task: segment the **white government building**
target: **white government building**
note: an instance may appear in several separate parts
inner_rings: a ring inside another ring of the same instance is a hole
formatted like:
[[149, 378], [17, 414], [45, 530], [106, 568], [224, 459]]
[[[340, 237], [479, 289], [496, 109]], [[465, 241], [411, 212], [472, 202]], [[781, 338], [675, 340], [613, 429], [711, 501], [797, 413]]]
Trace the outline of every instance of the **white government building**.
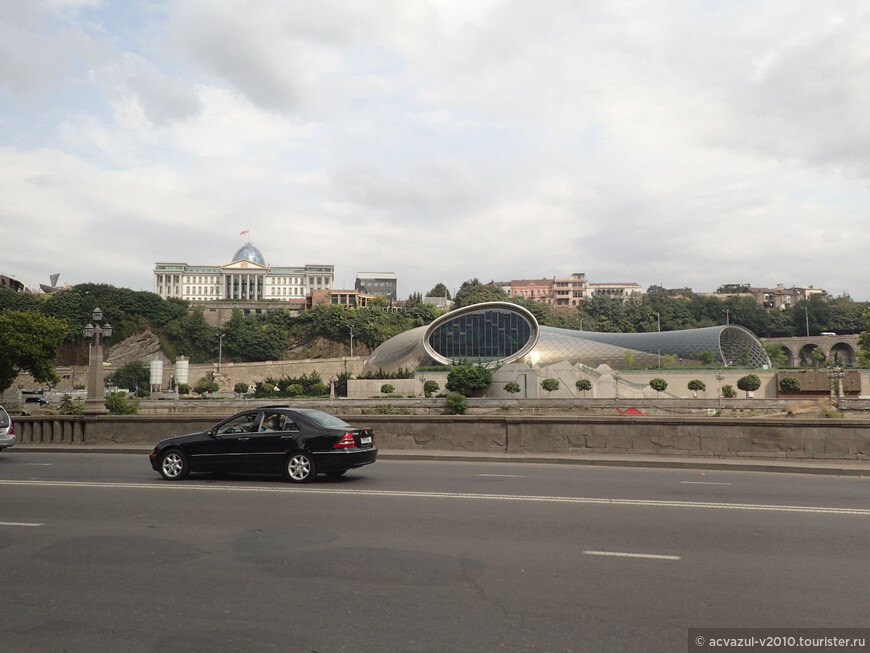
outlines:
[[261, 251], [249, 241], [236, 251], [231, 261], [223, 265], [190, 265], [186, 263], [156, 263], [154, 271], [154, 292], [165, 299], [174, 298], [195, 302], [206, 302], [222, 300], [259, 301], [265, 300], [304, 301], [305, 295], [314, 290], [331, 289], [334, 281], [334, 265], [306, 265], [299, 267], [274, 267], [267, 265]]

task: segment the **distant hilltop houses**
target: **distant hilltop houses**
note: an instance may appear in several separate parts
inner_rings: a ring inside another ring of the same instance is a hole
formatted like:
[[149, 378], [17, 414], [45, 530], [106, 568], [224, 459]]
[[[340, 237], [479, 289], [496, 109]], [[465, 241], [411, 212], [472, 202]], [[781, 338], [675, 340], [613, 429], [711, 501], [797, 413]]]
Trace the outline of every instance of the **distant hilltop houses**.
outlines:
[[[204, 307], [207, 322], [214, 325], [224, 324], [236, 309], [245, 314], [265, 314], [280, 309], [299, 314], [320, 305], [337, 305], [350, 308], [367, 306], [378, 296], [387, 299], [391, 309], [401, 308], [404, 303], [397, 295], [397, 275], [392, 272], [358, 272], [353, 289], [334, 289], [334, 266], [330, 264], [307, 264], [300, 266], [273, 266], [267, 263], [261, 251], [248, 238], [226, 264], [193, 265], [183, 262], [155, 262], [153, 291], [163, 299], [177, 298]], [[559, 307], [575, 307], [594, 297], [606, 297], [625, 302], [641, 296], [645, 290], [636, 282], [588, 282], [585, 273], [573, 273], [567, 276], [489, 282], [504, 291], [509, 298], [527, 300]], [[781, 283], [772, 288], [756, 287], [749, 284], [725, 284], [714, 293], [700, 293], [724, 299], [735, 296], [750, 296], [764, 308], [784, 310], [802, 300], [827, 293], [821, 288], [796, 286], [786, 287]], [[56, 293], [69, 286], [58, 286], [59, 274], [50, 275], [51, 284], [40, 284], [40, 290], [33, 290], [16, 277], [0, 273], [0, 286], [21, 293]], [[446, 311], [453, 307], [447, 297], [425, 297], [424, 301]]]

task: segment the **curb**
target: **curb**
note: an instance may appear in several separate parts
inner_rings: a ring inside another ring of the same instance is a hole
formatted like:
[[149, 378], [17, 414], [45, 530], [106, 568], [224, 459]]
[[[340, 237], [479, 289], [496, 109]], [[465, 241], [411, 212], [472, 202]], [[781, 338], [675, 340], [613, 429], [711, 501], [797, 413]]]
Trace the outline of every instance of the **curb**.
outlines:
[[[781, 473], [862, 477], [870, 477], [870, 464], [831, 462], [787, 461], [718, 459], [655, 458], [628, 456], [610, 456], [503, 454], [468, 452], [459, 453], [450, 451], [414, 452], [379, 449], [378, 459], [387, 460], [500, 463], [505, 464], [547, 464], [610, 467], [625, 467], [659, 469], [683, 469]], [[148, 455], [154, 445], [49, 445], [17, 445], [6, 452], [47, 453], [131, 454]]]

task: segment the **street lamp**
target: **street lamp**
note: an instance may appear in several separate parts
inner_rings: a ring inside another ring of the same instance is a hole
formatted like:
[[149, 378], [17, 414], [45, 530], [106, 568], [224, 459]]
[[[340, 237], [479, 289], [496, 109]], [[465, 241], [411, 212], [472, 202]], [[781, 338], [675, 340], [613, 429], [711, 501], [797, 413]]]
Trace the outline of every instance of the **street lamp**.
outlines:
[[830, 381], [830, 396], [832, 404], [836, 398], [838, 405], [840, 400], [842, 397], [842, 380], [846, 374], [841, 368], [838, 367], [829, 369], [827, 374]]
[[660, 313], [656, 312], [654, 312], [654, 316], [655, 314], [657, 318], [657, 329], [659, 333], [661, 330], [661, 326]]
[[84, 410], [84, 414], [102, 414], [108, 412], [105, 406], [103, 369], [103, 339], [111, 337], [113, 328], [107, 322], [101, 325], [103, 314], [100, 308], [94, 308], [92, 315], [93, 324], [89, 323], [83, 328], [83, 337], [90, 342], [89, 370], [87, 396]]
[[220, 368], [222, 361], [222, 341], [226, 334], [222, 333], [218, 333], [219, 341], [219, 357], [217, 369], [217, 373], [220, 374]]
[[353, 328], [354, 328], [352, 324], [350, 324], [346, 326], [348, 326], [350, 333], [350, 356], [352, 359], [353, 355], [353, 339], [354, 335], [353, 332]]

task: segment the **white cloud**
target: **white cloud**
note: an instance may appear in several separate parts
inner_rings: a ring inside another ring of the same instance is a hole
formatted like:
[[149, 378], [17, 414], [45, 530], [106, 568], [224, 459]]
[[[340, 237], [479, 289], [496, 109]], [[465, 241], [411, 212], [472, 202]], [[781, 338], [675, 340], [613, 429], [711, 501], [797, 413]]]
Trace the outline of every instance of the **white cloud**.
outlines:
[[[170, 0], [124, 6], [73, 1], [0, 5], [0, 95], [0, 190], [8, 200], [0, 211], [0, 234], [23, 245], [2, 271], [34, 283], [59, 270], [67, 281], [97, 281], [150, 288], [154, 261], [224, 263], [239, 244], [238, 232], [246, 227], [271, 264], [334, 263], [338, 285], [351, 285], [357, 271], [377, 269], [398, 273], [401, 294], [427, 290], [440, 281], [453, 288], [472, 277], [503, 280], [585, 272], [591, 281], [632, 281], [711, 290], [725, 282], [812, 284], [870, 300], [870, 281], [844, 262], [860, 260], [868, 245], [867, 147], [870, 100], [870, 13], [847, 0], [742, 3], [626, 0], [608, 3], [555, 0], [534, 4], [517, 0], [327, 0], [323, 2]], [[29, 224], [53, 236], [42, 244]]]

